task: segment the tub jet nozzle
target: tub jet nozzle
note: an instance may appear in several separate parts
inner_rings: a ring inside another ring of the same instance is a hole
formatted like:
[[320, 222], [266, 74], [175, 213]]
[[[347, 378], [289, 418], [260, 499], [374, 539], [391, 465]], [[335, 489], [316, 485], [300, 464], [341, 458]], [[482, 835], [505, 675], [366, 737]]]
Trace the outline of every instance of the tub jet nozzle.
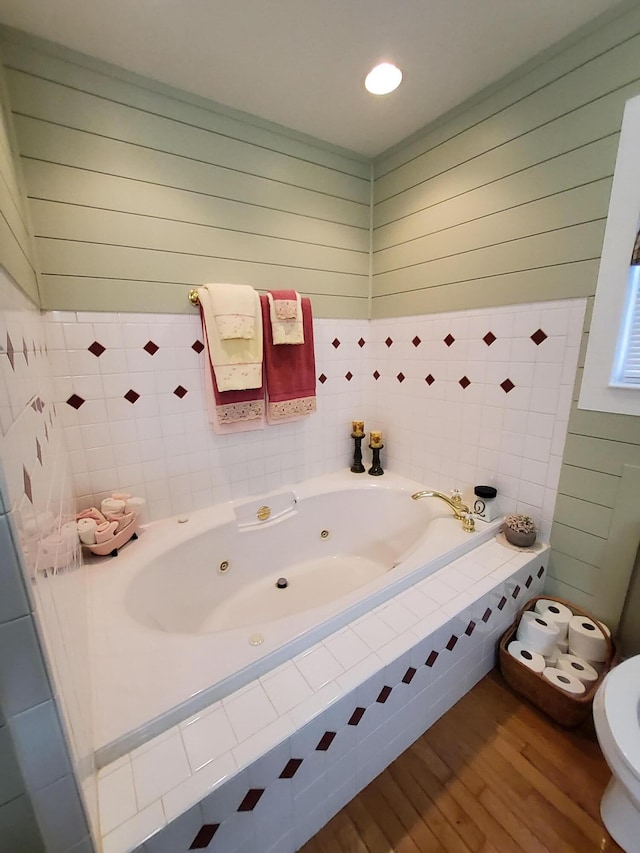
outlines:
[[284, 589], [288, 587], [288, 581], [286, 578], [282, 577], [276, 581], [276, 587], [279, 589]]

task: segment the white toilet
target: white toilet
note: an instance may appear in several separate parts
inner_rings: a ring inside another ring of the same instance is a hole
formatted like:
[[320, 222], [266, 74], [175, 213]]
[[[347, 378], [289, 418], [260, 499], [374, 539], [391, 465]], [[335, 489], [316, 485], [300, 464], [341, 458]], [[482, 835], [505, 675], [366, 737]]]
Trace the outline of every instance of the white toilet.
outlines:
[[594, 698], [593, 713], [596, 731], [601, 749], [613, 775], [601, 800], [600, 811], [603, 822], [612, 837], [628, 853], [639, 853], [640, 849], [640, 654], [625, 661], [611, 671], [604, 679]]

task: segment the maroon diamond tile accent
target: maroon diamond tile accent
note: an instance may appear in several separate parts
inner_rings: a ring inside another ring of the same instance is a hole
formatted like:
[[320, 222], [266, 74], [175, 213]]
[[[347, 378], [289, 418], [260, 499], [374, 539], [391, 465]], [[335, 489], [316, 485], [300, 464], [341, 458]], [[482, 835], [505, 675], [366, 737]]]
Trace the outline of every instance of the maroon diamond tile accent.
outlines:
[[174, 389], [173, 393], [179, 398], [181, 399], [189, 392], [183, 386], [179, 385]]
[[393, 340], [389, 337], [387, 337], [387, 339], [385, 341], [386, 346], [389, 348], [392, 346], [393, 342]]
[[513, 382], [508, 378], [501, 383], [500, 382], [500, 387], [506, 392], [504, 393], [509, 393], [515, 386]]
[[26, 364], [28, 365], [29, 361], [28, 356], [28, 348], [26, 342], [23, 337], [23, 345], [22, 352], [24, 356]]
[[413, 343], [414, 347], [418, 347], [421, 343], [421, 339], [417, 336], [415, 336], [412, 340], [412, 345]]
[[6, 350], [9, 361], [12, 369], [15, 370], [14, 359], [14, 350], [12, 341], [10, 337], [9, 333], [7, 333], [7, 341]]
[[519, 595], [521, 590], [521, 586], [517, 585], [516, 586], [512, 593], [512, 598], [516, 599]]
[[160, 347], [150, 340], [144, 345], [143, 349], [150, 355], [153, 357]]
[[33, 504], [32, 488], [31, 479], [29, 474], [23, 465], [23, 476], [24, 492], [29, 501]]
[[42, 459], [42, 453], [41, 446], [38, 439], [37, 438], [35, 439], [36, 445], [36, 454], [37, 458], [41, 465], [43, 464]]
[[392, 688], [386, 685], [385, 685], [380, 692], [376, 700], [377, 703], [384, 704], [387, 700], [392, 691]]
[[495, 335], [490, 331], [483, 337], [483, 340], [487, 346], [491, 346], [492, 343], [497, 339]]
[[401, 372], [397, 374], [397, 380], [401, 383], [404, 381], [405, 377], [403, 373]]
[[49, 440], [49, 436], [48, 427], [46, 423], [46, 421], [44, 425], [45, 433], [45, 437], [48, 442]]
[[472, 619], [465, 630], [465, 634], [470, 637], [475, 629], [476, 625], [476, 624]]
[[88, 347], [88, 351], [92, 353], [94, 356], [99, 357], [104, 353], [106, 349], [103, 345], [96, 341], [95, 341]]
[[219, 824], [204, 824], [201, 828], [193, 840], [189, 848], [190, 850], [201, 849], [207, 849], [219, 827]]
[[35, 411], [38, 411], [38, 407], [37, 400], [33, 400], [31, 404], [31, 408]]
[[140, 395], [132, 389], [130, 389], [124, 394], [124, 399], [133, 404], [139, 399]]
[[66, 403], [73, 408], [77, 410], [85, 403], [85, 400], [78, 395], [74, 393], [67, 399]]
[[381, 374], [376, 370], [375, 370], [372, 375], [376, 381], [379, 379]]
[[417, 670], [413, 667], [409, 667], [406, 672], [401, 681], [406, 684], [410, 684], [413, 679], [415, 675]]
[[349, 371], [345, 374], [345, 379], [350, 382], [353, 377], [353, 374]]
[[357, 342], [359, 347], [361, 348], [365, 346], [366, 341], [361, 337]]
[[467, 376], [463, 376], [459, 381], [460, 386], [464, 389], [466, 389], [471, 383]]
[[502, 611], [507, 602], [506, 596], [505, 598], [503, 595], [500, 601], [497, 606], [498, 606], [498, 609]]
[[354, 711], [349, 720], [347, 725], [353, 726], [357, 726], [361, 720], [364, 714], [366, 709], [363, 707], [357, 707]]
[[435, 379], [432, 374], [428, 374], [425, 378], [425, 380], [430, 387], [435, 381]]
[[334, 338], [334, 340], [332, 341], [332, 345], [336, 350], [341, 344], [341, 343], [338, 338]]
[[303, 759], [293, 758], [287, 762], [279, 777], [281, 779], [290, 779], [294, 777], [299, 768], [303, 762]]
[[196, 340], [191, 346], [191, 347], [196, 353], [200, 354], [204, 349], [204, 345], [202, 341], [198, 340]]
[[255, 808], [262, 796], [265, 789], [250, 789], [245, 796], [237, 810], [239, 812], [251, 811]]
[[451, 651], [452, 650], [453, 650], [458, 641], [458, 637], [456, 635], [452, 635], [447, 644], [446, 648]]
[[532, 341], [538, 346], [547, 339], [547, 334], [540, 328], [530, 336]]
[[429, 655], [425, 662], [425, 665], [431, 668], [435, 663], [439, 655], [439, 653], [434, 650], [432, 650]]
[[541, 566], [538, 571], [537, 573], [537, 577], [540, 578], [543, 576], [544, 572], [544, 566]]
[[533, 581], [533, 577], [530, 575], [529, 575], [525, 583], [525, 587], [528, 588], [530, 587]]
[[455, 342], [455, 338], [449, 333], [443, 340], [447, 347], [449, 347]]
[[325, 374], [323, 373], [318, 377], [318, 381], [322, 384], [324, 384], [327, 380], [327, 378]]
[[316, 747], [316, 751], [327, 751], [336, 736], [336, 732], [330, 731], [326, 731], [323, 735]]
[[482, 622], [487, 623], [491, 616], [492, 612], [490, 608], [487, 608], [484, 613], [482, 617]]

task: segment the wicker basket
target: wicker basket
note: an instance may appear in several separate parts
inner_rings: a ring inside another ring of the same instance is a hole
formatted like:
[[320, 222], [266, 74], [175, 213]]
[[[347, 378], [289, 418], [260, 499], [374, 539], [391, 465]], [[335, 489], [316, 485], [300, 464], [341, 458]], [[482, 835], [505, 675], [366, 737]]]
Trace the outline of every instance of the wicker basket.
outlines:
[[502, 636], [499, 646], [499, 662], [503, 677], [513, 690], [523, 696], [562, 726], [569, 728], [581, 725], [590, 715], [594, 696], [603, 678], [616, 661], [616, 648], [607, 631], [603, 630], [608, 644], [608, 652], [603, 671], [596, 682], [582, 695], [576, 696], [567, 693], [527, 667], [508, 653], [507, 646], [515, 636], [521, 616], [526, 610], [534, 610], [536, 602], [541, 599], [558, 602], [570, 608], [574, 613], [591, 619], [602, 628], [602, 624], [591, 614], [572, 603], [560, 598], [545, 595], [532, 598], [519, 612], [514, 622]]

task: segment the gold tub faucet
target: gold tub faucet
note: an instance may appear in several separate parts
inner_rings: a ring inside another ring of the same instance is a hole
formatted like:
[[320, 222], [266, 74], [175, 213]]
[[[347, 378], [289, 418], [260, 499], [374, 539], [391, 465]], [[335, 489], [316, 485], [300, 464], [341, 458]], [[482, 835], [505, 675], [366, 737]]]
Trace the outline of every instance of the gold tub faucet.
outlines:
[[472, 533], [475, 529], [475, 523], [470, 510], [468, 506], [462, 502], [461, 496], [459, 492], [455, 491], [451, 497], [437, 491], [423, 490], [413, 494], [412, 499], [416, 500], [427, 497], [435, 497], [445, 502], [452, 510], [455, 517], [461, 521], [463, 530]]

